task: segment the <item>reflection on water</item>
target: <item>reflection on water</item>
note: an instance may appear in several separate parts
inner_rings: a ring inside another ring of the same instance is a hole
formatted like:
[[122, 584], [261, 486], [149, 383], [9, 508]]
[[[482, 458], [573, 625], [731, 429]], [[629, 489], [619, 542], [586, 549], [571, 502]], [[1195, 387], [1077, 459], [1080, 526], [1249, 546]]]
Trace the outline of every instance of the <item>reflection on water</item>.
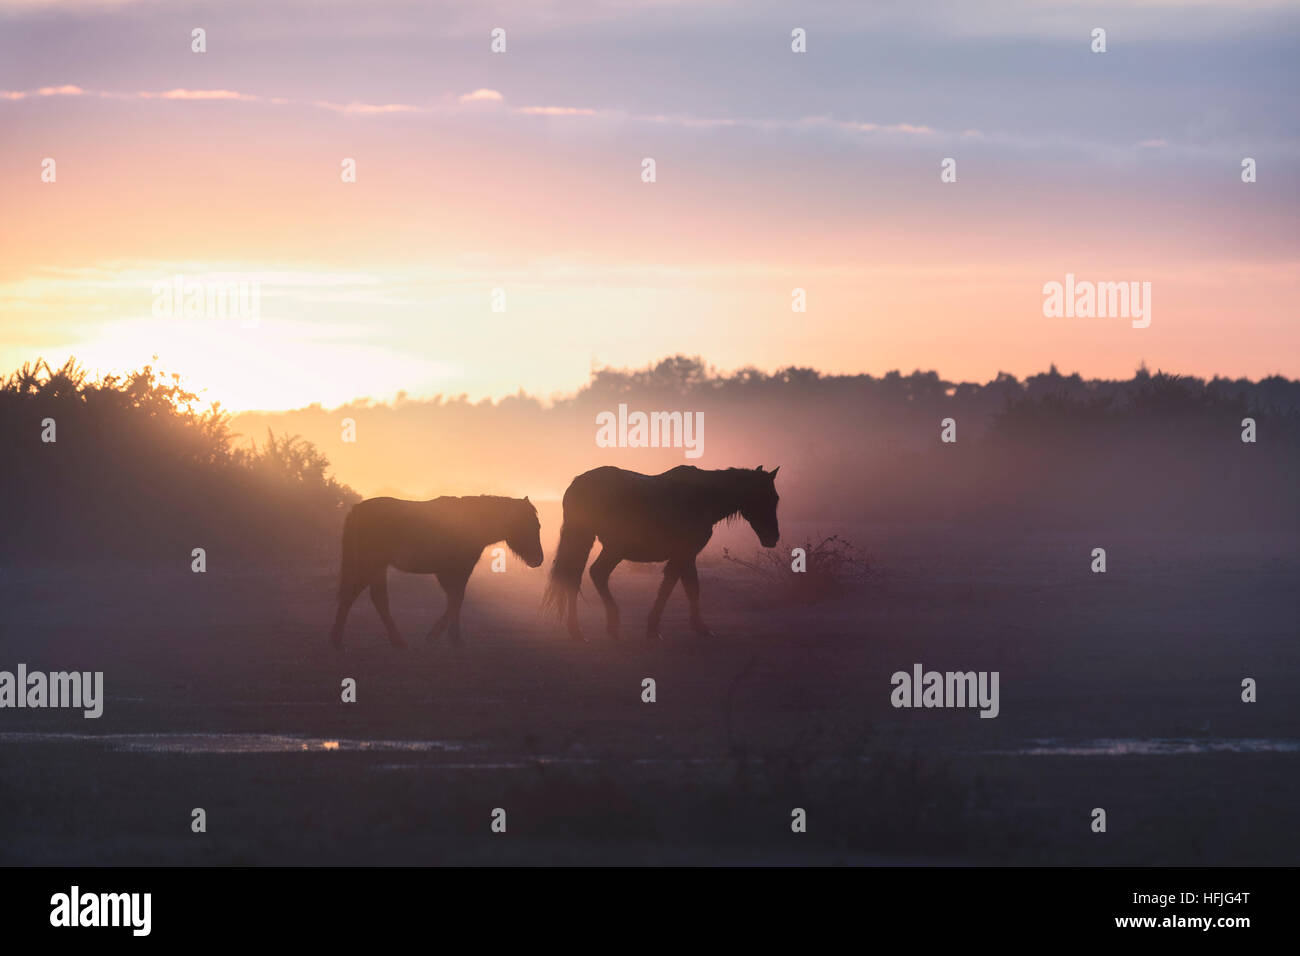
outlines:
[[1030, 756], [1153, 756], [1222, 753], [1300, 753], [1300, 741], [1244, 738], [1229, 739], [1154, 738], [1150, 739], [1100, 739], [1076, 742], [1065, 742], [1058, 739], [1032, 740], [1029, 746], [1014, 749], [984, 751], [988, 754]]
[[211, 734], [99, 734], [14, 732], [0, 734], [0, 744], [15, 743], [98, 743], [112, 750], [145, 753], [235, 754], [331, 751], [412, 752], [447, 752], [462, 750], [462, 745], [453, 742], [430, 740], [347, 740], [273, 734], [237, 733]]
[[[548, 766], [558, 766], [562, 767], [595, 765], [601, 762], [593, 758], [553, 756], [538, 756], [523, 760], [509, 760], [487, 759], [473, 762], [401, 763], [385, 763], [375, 765], [372, 769], [380, 771], [431, 770], [439, 771], [456, 770], [510, 770], [535, 769]], [[657, 761], [664, 764], [679, 765], [685, 762], [677, 759]], [[646, 761], [635, 761], [641, 763]]]
[[[73, 743], [96, 744], [113, 751], [166, 754], [242, 754], [312, 752], [360, 752], [426, 754], [443, 753], [464, 753], [469, 747], [463, 743], [435, 740], [375, 740], [323, 738], [285, 734], [237, 733], [186, 733], [89, 734], [56, 732], [0, 732], [0, 746], [10, 744]], [[1078, 741], [1050, 738], [1030, 740], [1018, 747], [978, 751], [982, 755], [1093, 757], [1188, 755], [1219, 753], [1260, 754], [1300, 754], [1300, 740], [1245, 738], [1108, 738]], [[595, 763], [594, 758], [562, 755], [508, 759], [485, 757], [485, 763], [464, 764], [465, 769], [519, 769], [543, 764], [566, 765]], [[727, 763], [727, 757], [653, 758], [631, 759], [631, 764], [693, 764]], [[394, 763], [381, 765], [375, 769], [404, 769], [425, 765]], [[453, 769], [453, 765], [438, 765], [443, 769]]]

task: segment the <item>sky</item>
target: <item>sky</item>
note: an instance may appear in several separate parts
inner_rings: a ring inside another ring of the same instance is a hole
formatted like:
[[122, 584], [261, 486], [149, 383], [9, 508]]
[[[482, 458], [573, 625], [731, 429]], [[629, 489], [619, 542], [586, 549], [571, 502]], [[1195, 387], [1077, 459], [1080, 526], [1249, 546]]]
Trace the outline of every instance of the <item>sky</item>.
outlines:
[[[232, 410], [335, 406], [359, 397], [572, 393], [598, 366], [641, 367], [670, 354], [700, 355], [721, 370], [810, 366], [832, 374], [933, 368], [954, 381], [1043, 372], [1050, 364], [1091, 377], [1127, 377], [1138, 365], [1203, 376], [1300, 376], [1297, 78], [1300, 61], [1300, 4], [1258, 2], [692, 2], [539, 2], [527, 3], [0, 0], [0, 368], [76, 355], [91, 371], [128, 371], [152, 360]], [[1080, 280], [1150, 283], [1150, 326], [1137, 329], [1127, 317], [1045, 317], [1045, 283]], [[161, 297], [180, 278], [203, 289], [231, 280], [257, 292], [256, 320], [170, 308]], [[1092, 52], [1094, 28], [1106, 30], [1106, 52]], [[491, 51], [493, 29], [505, 30], [506, 52]], [[1256, 182], [1241, 181], [1244, 158], [1255, 160]], [[205, 30], [206, 53], [192, 51], [193, 29]], [[955, 159], [956, 181], [941, 181], [941, 164]], [[806, 53], [791, 50], [794, 29], [805, 31]], [[794, 289], [803, 289], [806, 311], [793, 311]]]

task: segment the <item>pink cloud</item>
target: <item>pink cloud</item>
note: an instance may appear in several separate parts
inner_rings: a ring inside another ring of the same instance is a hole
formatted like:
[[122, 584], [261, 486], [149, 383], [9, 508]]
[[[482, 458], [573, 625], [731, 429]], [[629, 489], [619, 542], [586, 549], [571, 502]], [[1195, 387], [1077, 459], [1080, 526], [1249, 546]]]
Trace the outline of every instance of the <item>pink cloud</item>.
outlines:
[[138, 95], [144, 98], [158, 98], [176, 100], [224, 100], [257, 101], [261, 97], [230, 90], [192, 90], [179, 88], [159, 93], [142, 92]]
[[460, 103], [483, 102], [501, 102], [504, 98], [502, 94], [495, 90], [483, 88], [479, 88], [470, 93], [464, 94], [459, 97]]
[[423, 108], [407, 104], [382, 104], [350, 103], [344, 104], [325, 101], [312, 101], [311, 105], [335, 112], [361, 114], [381, 114], [425, 112]]
[[583, 108], [551, 106], [533, 106], [518, 108], [515, 112], [526, 115], [566, 116], [579, 115], [596, 115], [597, 111], [593, 109]]
[[[640, 115], [583, 107], [546, 105], [514, 108], [511, 112], [519, 115], [558, 117], [610, 117], [622, 120], [694, 128], [750, 128], [766, 130], [812, 126], [828, 126], [855, 132], [902, 133], [912, 135], [934, 135], [937, 131], [927, 126], [908, 123], [884, 124], [850, 121], [838, 121], [826, 116], [807, 117], [794, 121], [675, 115]], [[349, 103], [264, 96], [225, 89], [195, 89], [179, 88], [163, 91], [140, 91], [132, 94], [107, 91], [87, 91], [73, 84], [30, 91], [0, 91], [0, 100], [20, 100], [32, 95], [95, 95], [102, 98], [121, 99], [248, 102], [284, 106], [307, 106], [343, 114], [374, 115], [438, 112], [446, 107], [394, 103], [378, 104], [353, 102]], [[505, 102], [503, 94], [490, 88], [479, 88], [455, 98], [461, 104]], [[1162, 141], [1144, 141], [1141, 146], [1165, 146]], [[964, 135], [982, 135], [975, 131], [967, 130]]]
[[33, 95], [40, 96], [78, 96], [85, 95], [86, 90], [74, 85], [63, 85], [58, 87], [50, 86], [42, 87], [33, 91], [18, 91], [0, 90], [0, 99], [7, 100], [21, 100]]

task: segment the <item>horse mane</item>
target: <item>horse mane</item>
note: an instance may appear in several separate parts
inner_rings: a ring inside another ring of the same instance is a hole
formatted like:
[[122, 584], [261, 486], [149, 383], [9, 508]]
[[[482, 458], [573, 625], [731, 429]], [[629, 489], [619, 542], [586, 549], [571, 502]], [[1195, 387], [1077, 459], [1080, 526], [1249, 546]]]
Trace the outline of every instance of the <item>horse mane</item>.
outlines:
[[[496, 495], [477, 495], [473, 496], [441, 496], [426, 502], [438, 511], [439, 519], [471, 536], [480, 532], [484, 527], [493, 528], [503, 513], [514, 511], [517, 516], [517, 522], [512, 522], [510, 529], [502, 539], [511, 552], [521, 559], [528, 558], [510, 545], [511, 534], [531, 532], [531, 528], [526, 525], [525, 514], [537, 518], [537, 507], [525, 499]], [[528, 504], [528, 511], [519, 507]]]
[[448, 502], [453, 501], [470, 502], [482, 504], [511, 504], [516, 505], [527, 502], [535, 514], [537, 509], [530, 500], [498, 495], [475, 495], [473, 496], [441, 496], [434, 499], [430, 499], [430, 503], [435, 502]]
[[533, 517], [537, 517], [537, 508], [531, 501], [499, 495], [477, 495], [475, 496], [441, 496], [426, 502], [431, 505], [441, 505], [445, 515], [457, 521], [476, 522], [509, 509], [518, 509], [520, 505], [527, 504]]
[[[759, 473], [751, 469], [734, 467], [723, 469], [701, 469], [696, 466], [682, 465], [669, 470], [666, 474], [677, 472], [677, 477], [703, 485], [713, 485], [713, 479], [719, 476], [726, 476], [730, 478], [741, 478], [741, 476], [752, 476]], [[741, 508], [739, 505], [735, 510], [723, 516], [720, 520], [729, 526], [741, 517]]]

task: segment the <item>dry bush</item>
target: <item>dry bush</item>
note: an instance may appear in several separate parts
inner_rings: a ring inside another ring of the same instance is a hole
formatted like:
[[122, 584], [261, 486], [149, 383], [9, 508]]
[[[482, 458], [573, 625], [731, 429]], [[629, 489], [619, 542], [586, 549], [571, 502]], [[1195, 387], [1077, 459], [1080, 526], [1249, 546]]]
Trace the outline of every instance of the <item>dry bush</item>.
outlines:
[[723, 558], [751, 572], [753, 586], [776, 604], [807, 604], [837, 598], [865, 586], [879, 574], [864, 551], [837, 535], [829, 535], [815, 544], [808, 538], [802, 546], [806, 556], [806, 570], [799, 572], [792, 570], [793, 558], [784, 549], [758, 551], [752, 561], [737, 557], [724, 547]]

